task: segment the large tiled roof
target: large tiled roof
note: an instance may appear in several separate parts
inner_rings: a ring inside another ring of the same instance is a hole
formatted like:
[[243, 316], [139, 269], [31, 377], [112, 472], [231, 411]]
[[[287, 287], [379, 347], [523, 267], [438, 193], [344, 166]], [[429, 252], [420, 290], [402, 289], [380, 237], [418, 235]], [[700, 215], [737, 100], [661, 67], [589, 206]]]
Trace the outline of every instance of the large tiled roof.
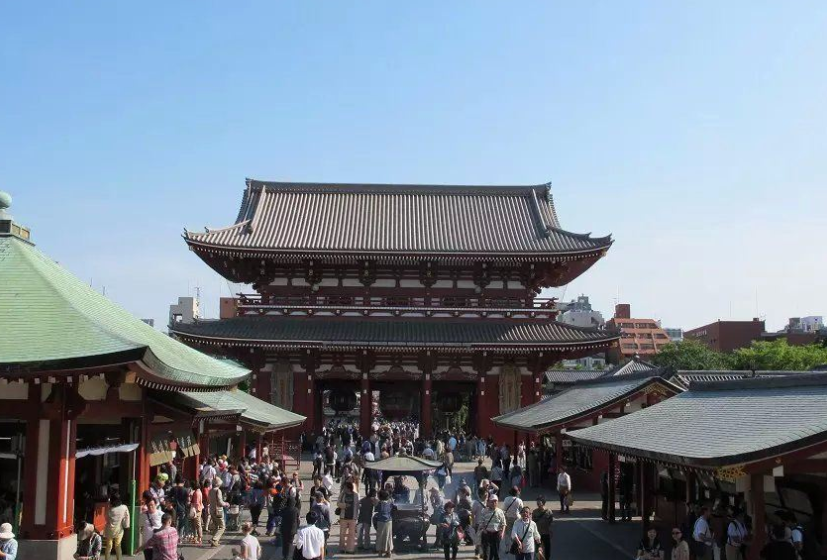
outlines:
[[827, 375], [811, 373], [800, 375], [759, 377], [740, 380], [692, 384], [690, 390], [643, 410], [607, 423], [571, 432], [569, 436], [576, 441], [622, 454], [699, 468], [711, 468], [752, 462], [825, 441], [827, 435]]
[[395, 318], [332, 318], [328, 317], [304, 318], [269, 316], [265, 317], [240, 317], [172, 325], [171, 330], [177, 335], [188, 340], [226, 344], [265, 346], [269, 345], [288, 345], [292, 347], [417, 347], [463, 348], [516, 347], [560, 347], [567, 348], [605, 347], [618, 338], [613, 332], [574, 327], [556, 322], [503, 321], [448, 319], [410, 320]]
[[588, 235], [574, 234], [561, 229], [548, 185], [506, 187], [423, 185], [327, 184], [269, 182], [248, 180], [236, 223], [229, 227], [199, 233], [185, 232], [185, 238], [191, 246], [228, 249], [301, 253], [464, 254], [526, 254], [530, 255], [598, 253], [612, 245], [610, 237], [593, 238]]
[[492, 419], [495, 424], [507, 428], [530, 432], [540, 431], [559, 425], [575, 421], [579, 418], [621, 402], [651, 384], [660, 384], [673, 388], [675, 392], [680, 390], [659, 377], [637, 375], [616, 379], [611, 379], [577, 383], [571, 387], [555, 395], [545, 398], [539, 402], [522, 408], [515, 411]]
[[285, 410], [239, 390], [226, 391], [183, 393], [184, 398], [190, 401], [192, 407], [197, 409], [204, 408], [220, 413], [225, 412], [229, 413], [240, 412], [240, 421], [260, 430], [269, 431], [288, 428], [302, 424], [306, 418], [298, 414]]
[[0, 376], [21, 376], [44, 371], [88, 368], [137, 362], [148, 372], [147, 380], [155, 386], [171, 385], [190, 388], [225, 387], [236, 384], [248, 376], [248, 371], [231, 363], [214, 359], [182, 344], [148, 326], [90, 287], [42, 253], [30, 243], [13, 236], [0, 236], [0, 359]]
[[774, 377], [810, 373], [806, 371], [759, 370], [754, 371], [750, 370], [678, 370], [669, 378], [674, 382], [682, 386], [687, 387], [694, 383], [700, 383], [724, 381], [732, 381], [746, 378], [757, 377]]

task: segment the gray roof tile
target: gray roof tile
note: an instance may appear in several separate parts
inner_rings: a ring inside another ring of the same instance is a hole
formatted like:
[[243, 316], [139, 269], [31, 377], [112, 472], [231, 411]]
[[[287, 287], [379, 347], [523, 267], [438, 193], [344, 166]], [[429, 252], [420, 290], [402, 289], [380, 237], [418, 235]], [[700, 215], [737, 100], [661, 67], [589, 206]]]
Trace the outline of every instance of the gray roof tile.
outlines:
[[494, 423], [500, 426], [529, 432], [543, 430], [566, 422], [570, 422], [622, 400], [639, 391], [645, 386], [651, 383], [670, 384], [658, 377], [636, 375], [623, 378], [579, 383], [555, 395], [545, 398], [539, 402], [492, 419]]
[[811, 373], [802, 375], [763, 377], [705, 383], [693, 383], [689, 390], [654, 406], [604, 424], [570, 432], [569, 437], [582, 443], [628, 455], [697, 467], [713, 467], [739, 464], [759, 460], [804, 446], [827, 440], [827, 375]]
[[240, 317], [218, 320], [207, 320], [189, 324], [175, 324], [170, 328], [175, 334], [194, 339], [199, 338], [217, 341], [236, 341], [242, 343], [284, 343], [299, 347], [338, 346], [460, 346], [464, 347], [510, 345], [561, 346], [563, 347], [585, 345], [606, 346], [619, 337], [615, 333], [571, 326], [556, 322], [544, 322], [434, 319], [428, 320], [341, 318], [320, 317], [304, 318], [271, 316], [267, 317]]
[[594, 238], [561, 230], [548, 185], [503, 187], [424, 185], [317, 184], [249, 181], [235, 225], [226, 228], [209, 230], [203, 233], [185, 232], [185, 239], [191, 244], [227, 248], [291, 252], [365, 252], [435, 254], [576, 254], [599, 252], [612, 244], [610, 237]]

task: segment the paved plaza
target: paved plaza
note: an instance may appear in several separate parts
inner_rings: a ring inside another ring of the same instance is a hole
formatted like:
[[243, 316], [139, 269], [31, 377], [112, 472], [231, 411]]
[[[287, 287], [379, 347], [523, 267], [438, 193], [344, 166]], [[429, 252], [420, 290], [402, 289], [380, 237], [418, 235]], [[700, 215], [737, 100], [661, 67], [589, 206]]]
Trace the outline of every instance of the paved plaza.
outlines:
[[[565, 516], [555, 515], [554, 533], [550, 558], [564, 560], [627, 560], [633, 556], [640, 534], [640, 522], [610, 525], [600, 519], [598, 495], [578, 497], [571, 515]], [[240, 538], [240, 533], [227, 531], [219, 548], [185, 545], [181, 548], [186, 560], [230, 560]], [[444, 557], [441, 549], [432, 548], [425, 552], [401, 549], [394, 551], [394, 557], [440, 560]], [[446, 486], [446, 496], [453, 495], [455, 485], [461, 477], [472, 480], [473, 463], [458, 463], [455, 468], [455, 477], [452, 485]], [[272, 538], [261, 537], [264, 551], [263, 560], [281, 560], [281, 550], [273, 545]], [[339, 525], [335, 521], [331, 531], [329, 552], [335, 557], [339, 557]], [[526, 489], [522, 497], [534, 508], [534, 501], [541, 491], [537, 489]], [[458, 559], [468, 560], [473, 558], [473, 546], [460, 546]], [[306, 487], [310, 487], [310, 461], [304, 460], [301, 471]], [[356, 555], [346, 557], [359, 560], [377, 558], [376, 554], [357, 551]], [[306, 514], [308, 507], [308, 497], [306, 492], [302, 500], [302, 517]], [[435, 531], [433, 527], [429, 530], [429, 543], [434, 543]], [[554, 504], [553, 491], [546, 491], [550, 506]], [[514, 560], [511, 555], [501, 555], [502, 560]], [[330, 503], [334, 504], [338, 496], [334, 493]], [[250, 518], [246, 510], [242, 515], [242, 519]], [[435, 486], [435, 482], [431, 479], [427, 487]], [[266, 512], [261, 519], [266, 520]]]

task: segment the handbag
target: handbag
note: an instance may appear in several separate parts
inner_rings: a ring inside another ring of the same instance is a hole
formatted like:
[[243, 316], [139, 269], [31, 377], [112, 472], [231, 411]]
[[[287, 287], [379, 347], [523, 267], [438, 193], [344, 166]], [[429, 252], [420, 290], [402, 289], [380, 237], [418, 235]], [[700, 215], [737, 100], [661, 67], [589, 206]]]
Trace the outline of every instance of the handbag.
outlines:
[[[509, 548], [509, 553], [516, 556], [519, 552], [519, 547], [517, 542], [512, 542], [510, 549]], [[520, 540], [521, 544], [524, 540], [531, 526], [530, 522], [529, 522]]]

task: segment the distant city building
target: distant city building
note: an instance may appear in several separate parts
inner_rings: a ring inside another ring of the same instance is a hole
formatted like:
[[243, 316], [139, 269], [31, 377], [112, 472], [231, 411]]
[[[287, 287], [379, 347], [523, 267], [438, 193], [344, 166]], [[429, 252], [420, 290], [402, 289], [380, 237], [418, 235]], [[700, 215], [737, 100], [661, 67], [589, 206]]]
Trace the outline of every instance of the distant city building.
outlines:
[[605, 322], [601, 313], [592, 309], [588, 296], [582, 295], [568, 303], [557, 304], [558, 309], [562, 311], [558, 317], [558, 321], [571, 325], [580, 327], [601, 328], [604, 326]]
[[824, 328], [823, 316], [809, 316], [805, 317], [794, 317], [789, 319], [787, 326], [779, 331], [772, 333], [763, 333], [760, 339], [769, 341], [781, 339], [785, 339], [788, 344], [795, 346], [812, 344], [827, 338], [827, 329]]
[[569, 302], [557, 302], [556, 306], [560, 312], [573, 311], [592, 311], [592, 307], [589, 300], [589, 297], [585, 295], [580, 295], [576, 299]]
[[684, 332], [682, 328], [674, 328], [664, 327], [663, 331], [664, 330], [669, 337], [671, 342], [676, 342], [674, 343], [682, 342], [684, 338]]
[[155, 323], [155, 320], [153, 319], [141, 319], [142, 322], [152, 327], [154, 327]]
[[754, 341], [760, 339], [765, 330], [765, 321], [756, 318], [751, 321], [719, 321], [684, 332], [685, 339], [692, 339], [702, 342], [715, 351], [724, 352], [730, 352], [737, 349], [747, 347]]
[[567, 360], [563, 360], [561, 363], [564, 370], [573, 370], [577, 369], [584, 370], [601, 370], [607, 368], [607, 360], [604, 354], [598, 354], [600, 355], [588, 356], [583, 358]]
[[170, 305], [169, 316], [169, 325], [180, 324], [191, 324], [197, 319], [201, 318], [199, 303], [196, 297], [179, 297], [177, 304]]
[[670, 338], [658, 322], [653, 319], [637, 318], [632, 318], [630, 304], [617, 304], [615, 310], [615, 316], [606, 323], [607, 327], [621, 331], [621, 336], [618, 359], [627, 360], [637, 356], [646, 357], [654, 355], [665, 345], [671, 342]]

